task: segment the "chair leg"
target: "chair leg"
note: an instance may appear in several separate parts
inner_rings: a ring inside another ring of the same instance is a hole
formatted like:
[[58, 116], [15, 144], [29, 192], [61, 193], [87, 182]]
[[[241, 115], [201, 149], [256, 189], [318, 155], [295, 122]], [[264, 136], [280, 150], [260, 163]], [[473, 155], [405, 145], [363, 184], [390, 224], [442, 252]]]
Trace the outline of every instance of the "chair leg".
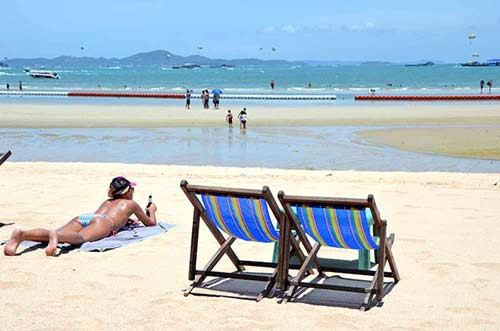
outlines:
[[271, 277], [272, 277], [266, 284], [266, 285], [263, 291], [261, 291], [257, 297], [256, 301], [258, 302], [262, 300], [265, 296], [266, 298], [270, 292], [274, 287], [274, 286], [276, 283], [276, 278], [278, 273], [276, 268], [276, 270], [273, 273]]
[[378, 302], [382, 301], [383, 293], [384, 275], [384, 271], [386, 260], [386, 247], [387, 247], [386, 243], [387, 239], [386, 234], [387, 223], [383, 220], [381, 223], [380, 235], [379, 258], [378, 272], [376, 284], [376, 298]]
[[392, 251], [392, 246], [393, 244], [395, 239], [395, 235], [391, 234], [388, 239], [387, 241], [386, 252], [387, 259], [394, 278], [395, 282], [396, 283], [400, 281], [400, 277], [396, 264]]
[[304, 262], [301, 267], [298, 273], [294, 278], [291, 283], [291, 285], [288, 291], [286, 292], [284, 300], [285, 303], [292, 297], [295, 290], [298, 286], [299, 282], [305, 277], [310, 267], [310, 265], [316, 258], [316, 256], [321, 246], [318, 242], [312, 248], [309, 254]]
[[234, 237], [228, 237], [225, 241], [204, 268], [201, 272], [202, 272], [189, 287], [185, 290], [184, 296], [188, 296], [194, 288], [200, 285], [204, 281], [207, 276], [207, 273], [211, 271], [220, 260], [229, 250], [232, 243], [237, 239]]
[[363, 303], [361, 307], [360, 306], [360, 310], [365, 311], [369, 309], [370, 302], [372, 301], [374, 295], [371, 291], [374, 287], [375, 289], [376, 282], [378, 279], [379, 270], [377, 267], [377, 270], [376, 270], [373, 278], [369, 288], [370, 292], [368, 293], [366, 295], [363, 301]]

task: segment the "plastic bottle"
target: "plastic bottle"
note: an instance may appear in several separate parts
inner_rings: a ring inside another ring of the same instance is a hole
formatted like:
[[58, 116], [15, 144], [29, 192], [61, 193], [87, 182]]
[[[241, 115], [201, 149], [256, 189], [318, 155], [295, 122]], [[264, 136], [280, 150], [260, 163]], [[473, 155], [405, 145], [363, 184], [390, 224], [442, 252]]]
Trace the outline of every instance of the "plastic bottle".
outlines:
[[150, 214], [150, 211], [148, 209], [152, 203], [153, 202], [152, 198], [152, 194], [149, 195], [148, 203], [146, 207], [146, 214], [149, 218]]

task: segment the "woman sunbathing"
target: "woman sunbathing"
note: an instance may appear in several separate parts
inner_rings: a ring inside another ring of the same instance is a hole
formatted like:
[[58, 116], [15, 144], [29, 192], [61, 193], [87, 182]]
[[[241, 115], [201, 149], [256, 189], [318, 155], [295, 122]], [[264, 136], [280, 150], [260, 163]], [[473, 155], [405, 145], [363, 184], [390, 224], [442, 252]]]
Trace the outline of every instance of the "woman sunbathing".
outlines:
[[17, 248], [22, 241], [27, 240], [44, 242], [48, 242], [45, 252], [47, 256], [52, 256], [56, 253], [58, 243], [68, 243], [74, 245], [80, 245], [86, 242], [99, 240], [119, 230], [129, 221], [129, 217], [134, 213], [145, 226], [151, 226], [156, 225], [156, 205], [152, 202], [148, 207], [149, 217], [133, 199], [134, 187], [136, 184], [123, 177], [116, 177], [111, 181], [108, 192], [109, 199], [103, 202], [99, 208], [92, 214], [83, 214], [72, 219], [65, 225], [57, 229], [50, 230], [42, 228], [23, 231], [18, 229], [14, 230], [4, 249], [4, 254], [10, 256], [15, 255]]

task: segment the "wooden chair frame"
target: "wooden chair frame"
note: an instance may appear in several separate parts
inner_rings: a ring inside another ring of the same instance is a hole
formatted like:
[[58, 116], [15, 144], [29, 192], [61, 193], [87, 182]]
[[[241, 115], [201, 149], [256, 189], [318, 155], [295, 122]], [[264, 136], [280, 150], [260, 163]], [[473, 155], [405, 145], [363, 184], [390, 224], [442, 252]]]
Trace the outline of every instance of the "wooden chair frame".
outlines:
[[[392, 277], [396, 283], [400, 281], [400, 277], [392, 251], [392, 247], [395, 238], [394, 234], [386, 237], [387, 227], [387, 222], [380, 219], [380, 214], [376, 205], [373, 195], [369, 195], [367, 199], [335, 198], [298, 196], [287, 196], [282, 190], [278, 194], [278, 198], [284, 209], [286, 229], [288, 231], [291, 226], [302, 228], [300, 222], [291, 208], [291, 203], [312, 204], [317, 204], [339, 208], [344, 207], [354, 207], [369, 208], [372, 214], [374, 221], [373, 229], [375, 234], [380, 237], [379, 247], [375, 254], [376, 270], [361, 270], [322, 266], [320, 272], [332, 272], [349, 274], [368, 275], [373, 276], [370, 286], [366, 288], [312, 283], [302, 281], [306, 276], [306, 270], [311, 267], [311, 262], [317, 258], [317, 254], [322, 244], [316, 243], [313, 248], [305, 247], [308, 254], [297, 275], [290, 281], [288, 281], [288, 257], [285, 256], [282, 260], [282, 288], [289, 286], [283, 301], [286, 302], [293, 297], [294, 291], [299, 287], [308, 287], [333, 290], [366, 293], [361, 309], [363, 310], [367, 309], [372, 301], [375, 294], [377, 302], [381, 302], [384, 295], [384, 277]], [[284, 249], [290, 246], [287, 241], [290, 237], [289, 235], [285, 237]], [[390, 265], [391, 272], [384, 272], [386, 262]]]
[[[259, 301], [270, 293], [275, 285], [280, 289], [285, 290], [282, 286], [282, 269], [281, 257], [290, 255], [282, 253], [284, 246], [285, 239], [283, 234], [287, 235], [290, 232], [285, 230], [284, 214], [280, 209], [268, 187], [264, 186], [261, 191], [257, 190], [191, 185], [185, 180], [182, 180], [180, 184], [181, 188], [194, 208], [188, 279], [194, 282], [186, 289], [184, 295], [188, 296], [194, 288], [200, 286], [207, 276], [240, 279], [266, 282], [266, 286], [256, 299]], [[203, 205], [196, 194], [217, 194], [238, 197], [265, 199], [271, 211], [278, 223], [280, 236], [279, 244], [278, 263], [256, 261], [240, 260], [231, 247], [237, 238], [232, 236], [226, 238], [216, 226], [211, 221]], [[200, 217], [221, 246], [205, 266], [200, 270], [196, 269], [198, 245]], [[224, 255], [227, 255], [239, 273], [233, 273], [213, 271], [214, 268]], [[243, 272], [246, 266], [273, 268], [274, 270], [271, 276], [257, 275]], [[298, 242], [294, 239], [287, 238], [288, 247], [295, 252], [301, 262], [305, 262], [305, 255], [301, 250]]]
[[12, 153], [10, 150], [3, 154], [0, 154], [0, 165], [2, 165], [12, 154]]

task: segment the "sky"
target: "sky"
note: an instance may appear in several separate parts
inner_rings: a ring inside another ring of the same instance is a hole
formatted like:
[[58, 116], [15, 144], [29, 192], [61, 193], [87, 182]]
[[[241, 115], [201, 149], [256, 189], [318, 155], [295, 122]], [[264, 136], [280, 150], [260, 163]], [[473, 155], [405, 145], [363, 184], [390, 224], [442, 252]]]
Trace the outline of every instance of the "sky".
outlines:
[[[140, 52], [163, 49], [179, 55], [199, 54], [210, 57], [227, 59], [256, 57], [263, 59], [342, 61], [408, 61], [431, 60], [458, 62], [470, 60], [473, 52], [481, 53], [480, 59], [500, 58], [500, 0], [433, 0], [403, 1], [399, 0], [357, 1], [320, 0], [316, 1], [276, 0], [253, 0], [245, 1], [225, 0], [211, 1], [121, 0], [10, 0], [2, 2], [0, 10], [2, 29], [0, 36], [0, 59], [9, 58], [55, 57], [62, 55], [102, 57], [124, 57]], [[478, 37], [470, 42], [468, 37], [472, 33]]]

